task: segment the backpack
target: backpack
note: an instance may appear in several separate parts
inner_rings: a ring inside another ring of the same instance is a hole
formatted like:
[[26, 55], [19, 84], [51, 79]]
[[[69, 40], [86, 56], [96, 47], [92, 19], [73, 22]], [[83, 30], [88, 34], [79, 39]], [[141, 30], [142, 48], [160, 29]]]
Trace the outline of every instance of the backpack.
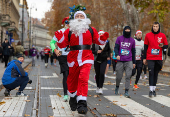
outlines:
[[[92, 37], [93, 39], [93, 30], [90, 26], [88, 30], [90, 31]], [[70, 30], [68, 36], [69, 42], [71, 37], [72, 32]], [[65, 51], [67, 51], [67, 50], [69, 47], [69, 45], [68, 45]]]

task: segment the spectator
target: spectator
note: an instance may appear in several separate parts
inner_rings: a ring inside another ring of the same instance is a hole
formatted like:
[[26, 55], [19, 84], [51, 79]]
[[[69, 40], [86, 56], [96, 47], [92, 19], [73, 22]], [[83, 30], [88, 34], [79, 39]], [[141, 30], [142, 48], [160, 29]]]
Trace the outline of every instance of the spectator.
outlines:
[[20, 40], [17, 44], [16, 49], [15, 47], [15, 51], [16, 55], [21, 54], [23, 54], [24, 50], [24, 47], [22, 46]]
[[13, 60], [14, 53], [14, 49], [12, 45], [11, 46], [10, 51], [9, 62]]
[[10, 94], [10, 91], [14, 89], [19, 86], [20, 86], [19, 90], [16, 94], [16, 96], [27, 96], [27, 95], [23, 93], [24, 88], [26, 87], [27, 83], [30, 83], [31, 85], [32, 81], [33, 80], [29, 80], [28, 73], [24, 71], [24, 70], [21, 65], [24, 61], [24, 56], [22, 54], [18, 54], [17, 56], [17, 60], [13, 60], [10, 62], [9, 62], [7, 67], [3, 75], [2, 80], [3, 85], [6, 89], [4, 93], [6, 97], [7, 96], [11, 95]]
[[35, 61], [37, 53], [37, 51], [34, 45], [33, 45], [31, 50], [32, 62], [32, 66], [35, 66]]
[[3, 51], [4, 58], [5, 64], [5, 69], [7, 66], [10, 54], [10, 45], [8, 41], [8, 39], [5, 39], [4, 43], [2, 43]]
[[0, 46], [0, 60], [2, 63], [3, 59], [2, 61], [3, 57], [3, 50], [1, 44]]

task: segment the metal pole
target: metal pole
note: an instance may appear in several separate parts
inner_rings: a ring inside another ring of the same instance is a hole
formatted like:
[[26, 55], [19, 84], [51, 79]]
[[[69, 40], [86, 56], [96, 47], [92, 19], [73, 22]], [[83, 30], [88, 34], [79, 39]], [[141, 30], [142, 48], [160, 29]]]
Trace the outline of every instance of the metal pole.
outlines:
[[29, 46], [29, 51], [31, 47], [30, 48], [31, 44], [31, 9], [33, 8], [30, 8], [30, 33]]
[[21, 41], [23, 47], [23, 43], [24, 33], [24, 0], [23, 0], [22, 11], [22, 40]]

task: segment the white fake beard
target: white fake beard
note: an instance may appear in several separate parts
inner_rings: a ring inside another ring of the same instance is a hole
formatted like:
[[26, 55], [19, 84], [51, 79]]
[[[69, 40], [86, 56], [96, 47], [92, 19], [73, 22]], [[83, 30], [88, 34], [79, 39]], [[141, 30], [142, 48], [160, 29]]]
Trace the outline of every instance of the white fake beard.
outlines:
[[90, 23], [91, 25], [91, 20], [88, 18], [84, 19], [75, 19], [71, 20], [69, 24], [70, 28], [70, 32], [71, 30], [74, 35], [75, 33], [76, 38], [78, 36], [80, 36], [80, 34], [85, 33], [89, 28]]

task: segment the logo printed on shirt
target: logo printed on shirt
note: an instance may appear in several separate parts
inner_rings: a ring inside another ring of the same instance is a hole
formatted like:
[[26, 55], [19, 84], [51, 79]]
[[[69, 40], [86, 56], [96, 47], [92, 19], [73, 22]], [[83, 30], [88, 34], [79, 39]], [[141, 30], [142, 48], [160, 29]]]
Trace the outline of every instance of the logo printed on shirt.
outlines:
[[161, 43], [162, 41], [161, 42], [162, 38], [163, 37], [158, 37], [158, 43]]
[[124, 48], [130, 47], [131, 43], [125, 42], [121, 42], [121, 47]]

